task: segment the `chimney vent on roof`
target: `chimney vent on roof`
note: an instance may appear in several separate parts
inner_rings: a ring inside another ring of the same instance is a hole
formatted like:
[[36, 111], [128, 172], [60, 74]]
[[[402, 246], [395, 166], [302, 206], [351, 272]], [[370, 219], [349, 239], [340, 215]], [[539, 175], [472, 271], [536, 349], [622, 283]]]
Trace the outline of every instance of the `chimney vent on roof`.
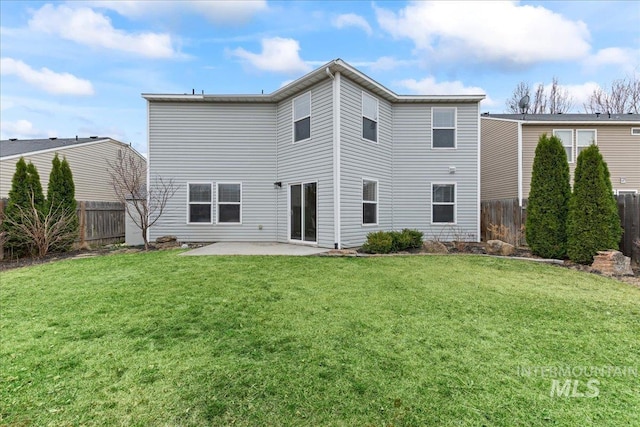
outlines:
[[601, 113], [599, 112], [597, 112], [595, 113], [597, 118], [599, 118]]
[[12, 142], [17, 140], [17, 138], [11, 138], [8, 140], [12, 141]]
[[90, 136], [90, 139], [96, 139], [99, 137], [97, 136]]
[[76, 134], [75, 139], [77, 141], [78, 141], [78, 137]]
[[49, 137], [50, 141], [51, 139], [52, 141], [57, 139], [57, 137]]

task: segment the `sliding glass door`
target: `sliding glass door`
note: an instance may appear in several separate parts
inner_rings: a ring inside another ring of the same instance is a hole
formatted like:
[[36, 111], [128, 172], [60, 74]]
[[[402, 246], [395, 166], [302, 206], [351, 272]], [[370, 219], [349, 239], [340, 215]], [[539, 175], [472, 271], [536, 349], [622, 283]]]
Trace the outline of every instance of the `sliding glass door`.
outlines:
[[290, 240], [313, 243], [317, 243], [317, 183], [303, 183], [290, 185], [289, 197], [290, 205]]

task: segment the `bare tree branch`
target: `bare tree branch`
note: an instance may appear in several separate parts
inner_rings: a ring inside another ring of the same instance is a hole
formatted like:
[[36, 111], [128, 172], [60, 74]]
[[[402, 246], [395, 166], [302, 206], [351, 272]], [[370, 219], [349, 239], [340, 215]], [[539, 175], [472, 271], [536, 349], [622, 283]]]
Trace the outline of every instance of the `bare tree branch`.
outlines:
[[60, 205], [56, 208], [42, 210], [37, 207], [34, 194], [31, 192], [29, 205], [25, 207], [16, 204], [16, 215], [7, 216], [3, 219], [16, 231], [15, 235], [28, 246], [31, 254], [40, 257], [44, 257], [49, 251], [66, 248], [77, 236], [77, 230], [68, 226], [76, 219], [77, 212], [68, 212]]
[[626, 78], [614, 80], [608, 89], [599, 88], [595, 89], [588, 100], [583, 106], [586, 113], [611, 113], [613, 114], [640, 113], [640, 77], [636, 74]]
[[574, 104], [568, 90], [562, 88], [559, 84], [557, 77], [553, 77], [551, 86], [547, 89], [544, 84], [537, 84], [535, 91], [531, 96], [531, 88], [528, 82], [520, 82], [513, 91], [512, 95], [506, 102], [507, 111], [511, 113], [523, 113], [519, 105], [519, 101], [525, 96], [529, 96], [531, 100], [529, 107], [523, 112], [527, 114], [543, 114], [548, 113], [552, 114], [565, 113], [571, 110]]
[[148, 236], [148, 229], [155, 224], [164, 212], [168, 202], [175, 194], [178, 188], [172, 179], [167, 180], [156, 176], [153, 181], [147, 185], [146, 181], [147, 173], [147, 166], [144, 160], [136, 156], [129, 150], [124, 150], [115, 162], [109, 162], [109, 171], [112, 187], [119, 201], [124, 204], [128, 216], [141, 231], [146, 251], [149, 247]]

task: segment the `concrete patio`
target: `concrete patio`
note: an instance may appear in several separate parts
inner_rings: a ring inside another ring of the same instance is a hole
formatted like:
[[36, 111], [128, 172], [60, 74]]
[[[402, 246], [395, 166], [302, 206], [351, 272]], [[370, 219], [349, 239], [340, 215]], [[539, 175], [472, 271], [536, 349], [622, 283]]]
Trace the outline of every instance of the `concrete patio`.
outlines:
[[305, 256], [314, 255], [327, 252], [328, 249], [312, 246], [289, 244], [270, 242], [219, 242], [191, 250], [180, 255], [189, 256], [222, 255], [275, 255], [298, 256]]

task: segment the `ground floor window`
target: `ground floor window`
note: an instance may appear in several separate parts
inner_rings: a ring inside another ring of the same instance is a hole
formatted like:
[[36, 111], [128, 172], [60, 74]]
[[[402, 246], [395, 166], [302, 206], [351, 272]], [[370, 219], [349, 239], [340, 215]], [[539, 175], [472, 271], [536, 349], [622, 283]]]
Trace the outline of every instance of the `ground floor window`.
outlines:
[[212, 183], [188, 183], [188, 223], [212, 223]]
[[241, 200], [242, 198], [241, 183], [217, 183], [217, 204], [218, 212], [217, 223], [241, 223]]
[[362, 225], [373, 225], [377, 224], [378, 208], [378, 181], [363, 179], [362, 213]]
[[455, 214], [456, 208], [455, 197], [456, 185], [453, 183], [432, 183], [432, 223], [455, 223]]

